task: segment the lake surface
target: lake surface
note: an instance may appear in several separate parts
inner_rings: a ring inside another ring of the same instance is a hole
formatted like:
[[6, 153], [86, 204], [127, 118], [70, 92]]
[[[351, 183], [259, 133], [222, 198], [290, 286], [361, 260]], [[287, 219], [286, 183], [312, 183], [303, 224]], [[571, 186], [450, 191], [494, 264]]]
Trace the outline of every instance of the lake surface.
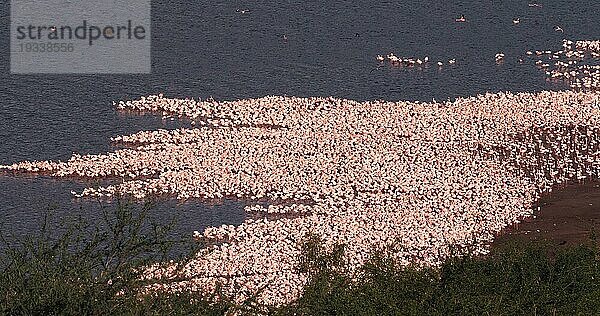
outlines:
[[[23, 160], [68, 159], [72, 153], [98, 153], [112, 150], [109, 137], [150, 129], [179, 127], [178, 122], [164, 121], [155, 116], [127, 116], [116, 112], [112, 105], [113, 101], [160, 93], [170, 97], [212, 97], [218, 100], [259, 97], [267, 95], [332, 96], [361, 100], [439, 100], [496, 91], [533, 91], [567, 88], [563, 85], [548, 82], [531, 60], [517, 63], [527, 50], [544, 49], [559, 50], [562, 39], [600, 39], [600, 4], [597, 0], [575, 1], [540, 1], [542, 8], [530, 8], [527, 1], [375, 1], [333, 1], [317, 2], [295, 1], [234, 1], [201, 4], [191, 1], [174, 0], [161, 2], [154, 1], [152, 9], [152, 75], [9, 75], [9, 5], [6, 0], [0, 6], [0, 16], [5, 23], [0, 31], [0, 163], [7, 164]], [[58, 217], [79, 212], [93, 222], [99, 214], [93, 202], [72, 200], [69, 190], [83, 188], [83, 183], [36, 177], [17, 177], [0, 175], [0, 217], [4, 225], [0, 228], [17, 235], [26, 235], [37, 229], [44, 209], [53, 208]], [[244, 218], [243, 205], [231, 202], [211, 206], [194, 202], [180, 203], [162, 203], [155, 212], [166, 220], [175, 216], [180, 219], [176, 232], [187, 235], [208, 225], [240, 223]], [[429, 57], [432, 61], [455, 59], [457, 64], [440, 68], [433, 65], [423, 70], [394, 67], [376, 62], [375, 55], [391, 53], [401, 56]], [[506, 53], [506, 61], [498, 66], [493, 57], [498, 52]], [[468, 19], [467, 23], [453, 22], [462, 13]], [[552, 30], [557, 24], [564, 29], [564, 34]], [[513, 25], [512, 19], [519, 17], [520, 25]]]

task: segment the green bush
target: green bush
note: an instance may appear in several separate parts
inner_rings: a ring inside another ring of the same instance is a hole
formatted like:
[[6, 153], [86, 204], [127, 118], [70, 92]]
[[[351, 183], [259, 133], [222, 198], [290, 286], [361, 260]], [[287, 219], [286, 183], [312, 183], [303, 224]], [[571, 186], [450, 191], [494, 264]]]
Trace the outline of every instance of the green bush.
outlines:
[[159, 280], [142, 280], [141, 275], [146, 265], [165, 261], [173, 241], [168, 239], [169, 225], [163, 226], [152, 224], [147, 217], [151, 204], [147, 204], [141, 207], [118, 201], [117, 207], [108, 211], [103, 207], [104, 221], [96, 226], [90, 226], [80, 220], [70, 222], [59, 228], [64, 232], [57, 235], [55, 229], [49, 229], [46, 216], [39, 234], [22, 241], [17, 245], [5, 242], [5, 252], [0, 258], [0, 314], [15, 315], [100, 315], [117, 314], [144, 315], [185, 314], [220, 315], [234, 307], [233, 303], [225, 301], [216, 302], [211, 295], [196, 293], [159, 293], [155, 295], [140, 295], [140, 289], [145, 285]]
[[[518, 243], [495, 249], [491, 254], [483, 257], [457, 256], [450, 258], [439, 267], [397, 266], [392, 259], [393, 250], [375, 252], [370, 261], [361, 268], [356, 278], [350, 278], [349, 265], [344, 258], [345, 245], [325, 246], [316, 235], [308, 235], [301, 244], [302, 254], [299, 259], [298, 272], [306, 274], [309, 280], [300, 299], [285, 306], [262, 306], [253, 299], [238, 305], [231, 301], [217, 289], [214, 293], [175, 293], [159, 292], [143, 296], [140, 291], [145, 285], [169, 280], [146, 280], [140, 277], [144, 267], [150, 264], [164, 262], [174, 241], [169, 239], [169, 226], [152, 225], [146, 214], [152, 205], [139, 206], [119, 202], [113, 211], [104, 211], [104, 222], [95, 227], [79, 221], [71, 222], [59, 236], [43, 222], [39, 235], [22, 241], [17, 245], [6, 243], [7, 249], [0, 259], [0, 314], [13, 315], [99, 315], [114, 314], [137, 315], [213, 315], [236, 314], [312, 315], [600, 315], [600, 268], [597, 248], [592, 244], [556, 249], [547, 245]], [[196, 252], [198, 247], [191, 247], [190, 255]], [[195, 245], [190, 238], [183, 243]], [[185, 262], [190, 256], [178, 259]]]
[[[274, 314], [329, 315], [595, 315], [600, 314], [600, 268], [597, 249], [590, 244], [556, 250], [547, 245], [515, 243], [486, 257], [458, 256], [449, 259], [439, 267], [398, 267], [387, 253], [378, 253], [363, 267], [358, 279], [353, 281], [346, 275], [338, 271], [347, 270], [338, 266], [316, 265], [310, 276], [310, 281], [303, 296], [291, 305], [278, 310]], [[311, 261], [326, 263], [328, 256], [335, 257], [340, 255], [335, 251], [328, 253], [319, 246], [319, 241], [312, 236], [309, 240], [312, 250], [305, 253], [302, 262]]]

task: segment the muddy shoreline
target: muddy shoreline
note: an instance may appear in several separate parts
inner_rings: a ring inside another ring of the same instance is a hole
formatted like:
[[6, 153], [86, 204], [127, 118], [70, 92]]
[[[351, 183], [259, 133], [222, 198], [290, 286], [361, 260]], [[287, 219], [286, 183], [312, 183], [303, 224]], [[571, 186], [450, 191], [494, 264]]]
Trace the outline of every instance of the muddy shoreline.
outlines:
[[600, 181], [594, 181], [583, 184], [574, 184], [555, 190], [550, 194], [542, 197], [538, 202], [539, 210], [535, 207], [534, 216], [521, 220], [520, 223], [512, 225], [500, 232], [492, 244], [492, 250], [513, 242], [539, 242], [558, 247], [570, 246], [593, 242], [598, 243], [600, 236]]

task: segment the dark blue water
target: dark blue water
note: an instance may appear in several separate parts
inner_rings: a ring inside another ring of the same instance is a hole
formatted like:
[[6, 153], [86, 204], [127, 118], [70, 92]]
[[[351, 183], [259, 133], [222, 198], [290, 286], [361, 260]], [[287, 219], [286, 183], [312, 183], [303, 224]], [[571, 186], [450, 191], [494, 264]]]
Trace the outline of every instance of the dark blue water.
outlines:
[[[172, 1], [152, 1], [152, 75], [9, 75], [8, 0], [0, 3], [0, 16], [3, 22], [0, 35], [0, 163], [5, 164], [23, 160], [66, 159], [73, 153], [96, 153], [110, 150], [109, 137], [143, 130], [178, 126], [154, 116], [122, 116], [113, 109], [112, 101], [159, 93], [172, 97], [213, 97], [219, 100], [259, 97], [266, 95], [333, 96], [362, 100], [382, 99], [391, 100], [441, 100], [491, 91], [532, 91], [567, 88], [546, 81], [530, 60], [521, 65], [515, 61], [529, 49], [559, 49], [563, 38], [578, 39], [600, 39], [600, 2], [596, 0], [540, 1], [542, 8], [529, 8], [526, 1], [268, 1]], [[86, 204], [85, 211], [80, 211], [81, 202], [71, 201], [69, 191], [83, 184], [41, 178], [19, 178], [0, 175], [0, 216], [10, 230], [25, 235], [37, 227], [42, 210], [50, 205], [57, 206], [59, 215], [82, 212], [92, 220], [95, 215], [94, 207]], [[175, 215], [181, 219], [177, 231], [188, 234], [207, 225], [240, 222], [244, 217], [241, 204], [229, 203], [218, 207], [191, 203], [163, 205], [156, 211], [167, 219]], [[374, 56], [391, 52], [403, 56], [429, 56], [433, 61], [457, 58], [456, 66], [434, 67], [421, 70], [380, 66]], [[506, 62], [495, 65], [494, 55], [499, 52], [506, 53]], [[454, 19], [463, 13], [468, 23], [455, 23]], [[552, 30], [558, 24], [566, 31], [562, 34]], [[513, 25], [512, 20], [519, 17], [520, 25]], [[245, 15], [236, 10], [250, 10]]]

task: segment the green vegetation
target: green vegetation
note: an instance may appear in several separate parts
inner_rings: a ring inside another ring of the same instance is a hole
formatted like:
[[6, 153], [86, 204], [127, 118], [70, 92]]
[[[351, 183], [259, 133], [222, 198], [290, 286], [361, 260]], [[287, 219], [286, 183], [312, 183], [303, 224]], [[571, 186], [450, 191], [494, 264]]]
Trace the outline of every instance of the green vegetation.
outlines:
[[48, 217], [42, 223], [40, 233], [14, 246], [5, 241], [6, 250], [0, 257], [0, 315], [163, 315], [180, 314], [221, 315], [234, 307], [233, 303], [226, 301], [215, 303], [212, 295], [202, 295], [195, 293], [140, 295], [139, 289], [155, 280], [141, 280], [141, 268], [152, 263], [164, 261], [173, 242], [167, 238], [170, 226], [154, 225], [147, 217], [151, 204], [140, 206], [119, 202], [117, 207], [108, 211], [104, 210], [104, 222], [93, 226], [87, 225], [80, 219], [71, 221], [60, 227], [63, 231], [57, 239], [48, 225]]
[[173, 241], [168, 240], [168, 227], [150, 224], [147, 216], [148, 206], [140, 207], [120, 203], [116, 210], [106, 213], [104, 223], [94, 228], [74, 221], [55, 239], [44, 224], [40, 234], [4, 251], [0, 258], [0, 314], [15, 315], [103, 315], [107, 314], [150, 315], [180, 314], [220, 315], [236, 311], [240, 314], [266, 313], [276, 315], [520, 315], [600, 315], [600, 263], [597, 249], [592, 243], [575, 247], [554, 249], [545, 245], [515, 244], [504, 247], [485, 257], [453, 257], [437, 268], [409, 267], [401, 268], [384, 252], [377, 254], [374, 259], [363, 267], [357, 279], [350, 278], [344, 256], [344, 245], [338, 245], [326, 251], [318, 237], [309, 235], [301, 245], [303, 252], [298, 269], [309, 276], [309, 282], [302, 297], [287, 306], [278, 307], [260, 306], [253, 301], [236, 304], [218, 293], [192, 293], [141, 295], [139, 289], [148, 284], [159, 280], [140, 280], [140, 268], [152, 263], [164, 261]]
[[320, 247], [319, 240], [312, 236], [304, 247], [310, 256], [303, 259], [311, 262], [303, 265], [312, 267], [311, 280], [302, 297], [294, 304], [275, 311], [279, 314], [326, 315], [596, 315], [600, 314], [600, 264], [597, 248], [592, 244], [554, 250], [550, 245], [514, 243], [496, 250], [489, 256], [478, 258], [470, 256], [449, 258], [440, 268], [397, 267], [389, 256], [381, 254], [363, 267], [361, 275], [356, 281], [346, 275], [340, 246], [329, 252]]

